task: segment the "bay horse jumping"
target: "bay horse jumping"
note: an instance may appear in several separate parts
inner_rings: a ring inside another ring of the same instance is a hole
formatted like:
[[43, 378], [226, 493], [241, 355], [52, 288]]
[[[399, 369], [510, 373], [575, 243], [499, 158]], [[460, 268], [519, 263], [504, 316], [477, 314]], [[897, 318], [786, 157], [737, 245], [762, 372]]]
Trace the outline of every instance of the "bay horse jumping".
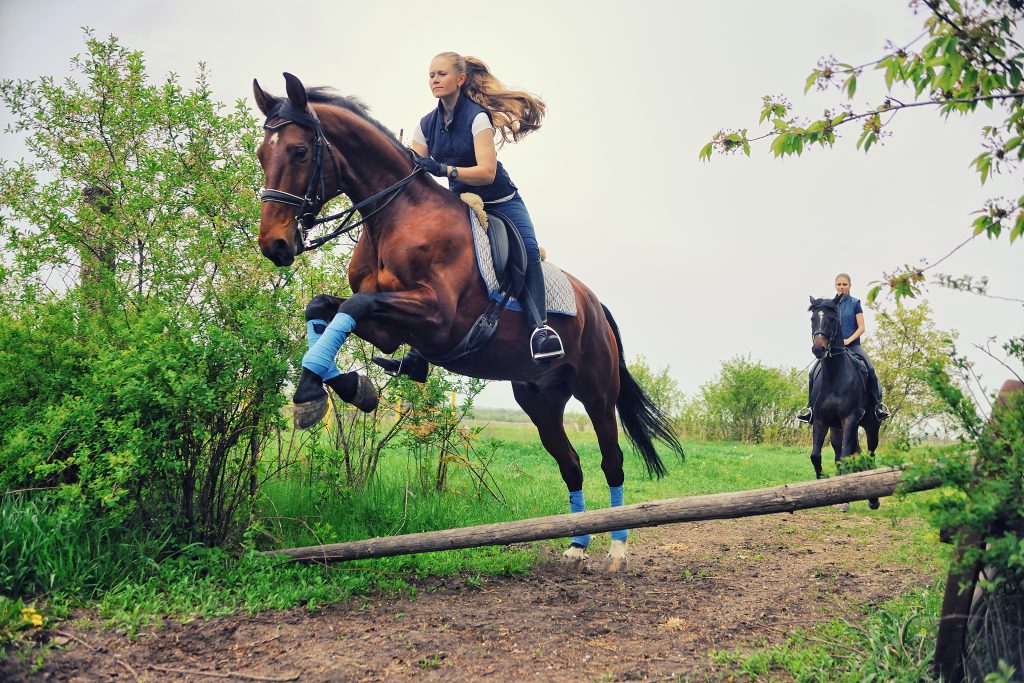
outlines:
[[[866, 382], [866, 374], [859, 370], [843, 343], [840, 328], [838, 304], [841, 297], [837, 295], [834, 299], [818, 299], [810, 297], [812, 340], [812, 352], [821, 364], [811, 394], [812, 424], [812, 444], [811, 461], [818, 479], [822, 478], [821, 453], [826, 433], [829, 432], [837, 469], [842, 474], [842, 461], [852, 455], [861, 453], [857, 428], [864, 427], [869, 455], [873, 459], [878, 444], [880, 424], [872, 408], [874, 400]], [[872, 510], [879, 507], [879, 499], [873, 498], [868, 501]]]
[[[333, 359], [346, 335], [353, 333], [388, 354], [407, 343], [428, 358], [441, 358], [463, 339], [490, 303], [474, 250], [468, 207], [454, 194], [417, 170], [410, 152], [357, 102], [324, 88], [306, 89], [297, 77], [285, 73], [287, 98], [274, 97], [253, 81], [255, 101], [266, 117], [265, 136], [256, 153], [266, 175], [258, 243], [263, 255], [281, 267], [291, 266], [296, 256], [320, 242], [307, 243], [306, 229], [316, 222], [324, 202], [345, 193], [363, 216], [363, 230], [351, 257], [348, 282], [353, 294], [348, 299], [319, 294], [306, 308], [306, 321], [328, 321], [311, 332], [311, 348], [306, 359], [320, 357], [336, 376]], [[623, 455], [618, 442], [616, 408], [627, 436], [642, 457], [650, 475], [663, 476], [666, 471], [652, 440], [661, 440], [682, 457], [683, 452], [666, 417], [628, 372], [617, 326], [609, 311], [583, 283], [568, 275], [575, 297], [577, 315], [553, 315], [549, 321], [563, 341], [565, 357], [537, 364], [530, 356], [525, 316], [505, 309], [493, 338], [476, 353], [440, 363], [447, 370], [472, 377], [511, 381], [515, 399], [537, 428], [544, 447], [554, 458], [570, 494], [570, 510], [583, 510], [583, 471], [562, 423], [568, 398], [576, 397], [585, 407], [598, 439], [612, 506], [622, 505]], [[293, 398], [297, 419], [313, 424], [327, 411], [323, 376], [305, 367]], [[341, 398], [369, 411], [376, 405], [376, 391], [366, 378], [349, 372], [326, 382]], [[609, 569], [625, 567], [626, 530], [612, 532]], [[575, 536], [565, 556], [573, 561], [585, 559], [589, 536]]]

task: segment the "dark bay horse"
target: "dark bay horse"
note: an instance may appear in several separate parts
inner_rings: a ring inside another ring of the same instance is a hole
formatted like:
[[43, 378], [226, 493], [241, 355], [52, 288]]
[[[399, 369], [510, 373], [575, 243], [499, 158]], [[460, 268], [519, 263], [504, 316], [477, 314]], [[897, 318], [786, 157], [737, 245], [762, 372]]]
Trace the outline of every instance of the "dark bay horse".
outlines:
[[[305, 232], [327, 200], [345, 193], [366, 221], [349, 265], [350, 298], [319, 295], [307, 306], [307, 321], [312, 314], [336, 327], [339, 340], [350, 331], [390, 354], [406, 343], [429, 357], [441, 357], [463, 339], [490, 301], [478, 269], [467, 205], [429, 177], [416, 173], [410, 152], [357, 102], [321, 88], [307, 90], [295, 75], [285, 74], [287, 98], [275, 98], [253, 81], [256, 104], [266, 116], [264, 139], [257, 152], [266, 176], [258, 241], [262, 254], [279, 266], [288, 267], [307, 246]], [[574, 396], [583, 404], [597, 434], [612, 505], [622, 505], [623, 455], [618, 442], [616, 408], [626, 433], [652, 475], [662, 476], [666, 470], [652, 442], [656, 438], [683, 455], [666, 416], [655, 406], [627, 370], [618, 329], [609, 311], [585, 285], [569, 275], [576, 302], [576, 316], [553, 315], [549, 321], [563, 340], [565, 357], [539, 364], [531, 358], [524, 315], [505, 310], [495, 335], [478, 353], [441, 364], [448, 370], [472, 377], [512, 381], [515, 399], [537, 427], [542, 443], [555, 459], [569, 491], [573, 511], [581, 509], [583, 474], [578, 456], [564, 431], [563, 416], [568, 399]], [[305, 367], [293, 399], [297, 410], [318, 420], [327, 404], [321, 377]], [[342, 398], [360, 404], [369, 382], [360, 377], [358, 384], [334, 386]], [[625, 565], [625, 530], [612, 533], [611, 567]], [[575, 537], [566, 556], [581, 560], [590, 537]], [[373, 410], [375, 396], [362, 408]]]
[[[840, 326], [837, 295], [834, 299], [818, 299], [810, 297], [812, 340], [812, 352], [820, 363], [820, 371], [814, 381], [811, 400], [812, 416], [812, 445], [811, 460], [817, 478], [822, 478], [821, 453], [826, 433], [829, 432], [838, 472], [842, 473], [842, 460], [860, 452], [858, 428], [863, 427], [867, 437], [867, 449], [872, 460], [878, 444], [880, 424], [874, 412], [872, 395], [866, 384], [866, 377], [855, 365], [852, 357], [843, 344]], [[871, 509], [879, 508], [879, 499], [869, 499]]]

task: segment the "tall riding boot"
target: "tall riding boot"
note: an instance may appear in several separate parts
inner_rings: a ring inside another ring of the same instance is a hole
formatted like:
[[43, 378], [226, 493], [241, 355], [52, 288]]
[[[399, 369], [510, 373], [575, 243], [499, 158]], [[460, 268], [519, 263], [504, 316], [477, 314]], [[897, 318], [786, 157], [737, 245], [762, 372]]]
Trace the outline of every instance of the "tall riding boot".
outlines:
[[424, 383], [429, 373], [429, 362], [415, 349], [411, 349], [407, 356], [396, 358], [387, 358], [379, 356], [373, 356], [372, 361], [385, 370], [388, 375], [395, 376], [403, 375], [416, 382]]
[[530, 347], [532, 358], [537, 361], [559, 358], [564, 357], [564, 349], [561, 340], [555, 330], [546, 325], [546, 310], [545, 287], [541, 262], [528, 263], [525, 275], [524, 295], [519, 301], [528, 317], [530, 325], [533, 329], [530, 340]]
[[796, 420], [809, 424], [813, 421], [813, 410], [811, 406], [812, 399], [812, 395], [813, 380], [811, 376], [809, 376], [808, 383], [808, 405], [796, 415]]
[[888, 408], [882, 401], [882, 387], [873, 366], [869, 371], [869, 376], [868, 380], [875, 403], [874, 411], [877, 419], [880, 422], [886, 419], [890, 416], [890, 412]]

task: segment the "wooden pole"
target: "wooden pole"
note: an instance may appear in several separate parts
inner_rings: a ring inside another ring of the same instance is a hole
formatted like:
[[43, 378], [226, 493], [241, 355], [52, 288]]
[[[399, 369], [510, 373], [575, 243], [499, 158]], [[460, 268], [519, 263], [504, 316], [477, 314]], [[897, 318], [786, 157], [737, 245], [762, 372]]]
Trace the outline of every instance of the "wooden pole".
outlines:
[[[267, 551], [267, 554], [285, 555], [299, 561], [326, 563], [493, 545], [502, 545], [622, 529], [646, 527], [678, 522], [736, 518], [792, 511], [891, 495], [900, 483], [901, 471], [897, 468], [882, 468], [842, 476], [754, 490], [661, 500], [605, 509], [439, 531], [426, 532], [325, 545]], [[939, 480], [928, 480], [905, 490], [916, 491], [937, 488]]]

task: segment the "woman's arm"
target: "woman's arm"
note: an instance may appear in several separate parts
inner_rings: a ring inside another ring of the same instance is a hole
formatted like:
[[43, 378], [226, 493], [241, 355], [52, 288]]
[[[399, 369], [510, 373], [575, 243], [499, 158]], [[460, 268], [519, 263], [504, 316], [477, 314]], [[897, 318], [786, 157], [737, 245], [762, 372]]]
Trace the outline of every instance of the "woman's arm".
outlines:
[[850, 337], [844, 340], [844, 346], [850, 344], [861, 336], [865, 331], [865, 321], [863, 313], [856, 313], [856, 320], [858, 327]]
[[489, 185], [495, 179], [497, 163], [493, 129], [488, 128], [477, 133], [473, 140], [477, 165], [470, 167], [458, 167], [458, 180], [467, 184], [475, 186]]
[[[496, 151], [493, 136], [493, 129], [489, 128], [478, 133], [474, 138], [474, 150], [477, 162], [476, 166], [468, 167], [462, 166], [458, 168], [458, 180], [469, 185], [478, 186], [487, 185], [494, 181], [497, 166]], [[429, 155], [429, 149], [424, 145], [414, 141], [411, 147], [417, 155], [424, 157]], [[445, 175], [450, 177], [451, 167], [445, 165], [444, 169]]]

